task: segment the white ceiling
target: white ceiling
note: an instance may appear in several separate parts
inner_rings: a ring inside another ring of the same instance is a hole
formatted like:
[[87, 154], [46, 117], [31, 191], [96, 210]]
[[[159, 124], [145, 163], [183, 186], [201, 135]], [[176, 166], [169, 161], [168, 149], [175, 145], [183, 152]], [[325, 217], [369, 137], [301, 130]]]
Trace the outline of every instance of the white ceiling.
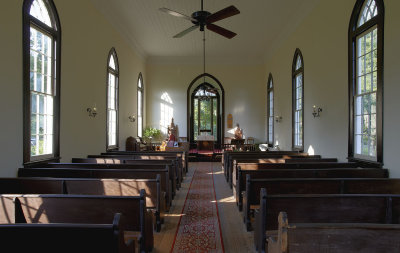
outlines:
[[[207, 62], [214, 61], [220, 61], [263, 62], [312, 9], [316, 3], [322, 0], [204, 0], [204, 9], [213, 13], [231, 5], [237, 7], [242, 13], [214, 23], [239, 34], [231, 40], [206, 30], [206, 54]], [[198, 29], [181, 38], [177, 39], [171, 38], [176, 34], [193, 25], [190, 21], [169, 15], [158, 10], [162, 6], [190, 16], [194, 12], [200, 10], [200, 0], [91, 0], [95, 6], [114, 26], [117, 30], [123, 34], [137, 51], [146, 59], [151, 62], [190, 61], [202, 61], [203, 46], [202, 41], [202, 34]]]

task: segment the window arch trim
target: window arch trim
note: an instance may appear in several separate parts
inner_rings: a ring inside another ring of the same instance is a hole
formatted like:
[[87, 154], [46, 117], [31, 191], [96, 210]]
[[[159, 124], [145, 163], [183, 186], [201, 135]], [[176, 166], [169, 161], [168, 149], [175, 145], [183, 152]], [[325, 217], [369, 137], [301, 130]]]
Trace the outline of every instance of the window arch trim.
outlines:
[[[295, 150], [303, 151], [304, 149], [304, 60], [300, 49], [296, 48], [292, 64], [292, 149]], [[301, 145], [295, 145], [295, 116], [296, 106], [295, 108], [296, 102], [296, 77], [300, 74], [302, 74], [302, 100], [301, 104], [302, 112], [301, 114], [302, 118], [302, 132], [301, 141], [302, 141]], [[297, 63], [297, 61], [300, 56], [301, 63], [301, 67], [299, 68], [296, 67]]]
[[[109, 150], [115, 150], [119, 148], [119, 62], [116, 50], [113, 46], [109, 52], [107, 59], [107, 78], [106, 91], [106, 102], [107, 100], [106, 109], [106, 116], [107, 120], [106, 132], [107, 130], [106, 137], [106, 149]], [[116, 136], [115, 145], [110, 145], [109, 134], [109, 115], [108, 111], [109, 107], [108, 106], [109, 102], [108, 98], [109, 96], [108, 92], [109, 82], [109, 74], [113, 74], [116, 78], [115, 87], [115, 99], [116, 121]], [[114, 69], [110, 66], [110, 62], [112, 56], [114, 59], [115, 65], [115, 69]]]
[[[350, 161], [355, 161], [364, 162], [368, 164], [373, 164], [379, 166], [383, 166], [383, 83], [384, 61], [384, 18], [385, 12], [383, 0], [374, 0], [377, 6], [378, 14], [360, 26], [358, 24], [359, 16], [362, 15], [362, 9], [366, 0], [357, 0], [353, 9], [349, 24], [348, 37], [348, 95], [349, 105], [348, 148], [348, 157]], [[356, 43], [357, 37], [374, 27], [375, 25], [377, 28], [377, 70], [376, 113], [376, 136], [377, 140], [376, 151], [376, 161], [355, 158], [354, 149], [355, 144], [354, 135], [354, 112], [355, 108], [354, 103], [354, 96], [356, 89], [356, 56]]]
[[[31, 6], [34, 0], [24, 0], [22, 11], [23, 47], [23, 130], [23, 162], [25, 166], [29, 166], [32, 164], [51, 161], [55, 161], [56, 162], [60, 160], [60, 92], [61, 70], [61, 26], [59, 16], [53, 0], [43, 0], [47, 8], [53, 27], [47, 25], [38, 19], [30, 15]], [[42, 158], [32, 159], [31, 152], [31, 100], [30, 77], [30, 32], [31, 26], [35, 27], [39, 31], [52, 37], [53, 41], [52, 46], [53, 52], [53, 56], [56, 60], [54, 65], [52, 68], [52, 72], [56, 77], [52, 86], [53, 92], [53, 153], [51, 154], [42, 156]]]

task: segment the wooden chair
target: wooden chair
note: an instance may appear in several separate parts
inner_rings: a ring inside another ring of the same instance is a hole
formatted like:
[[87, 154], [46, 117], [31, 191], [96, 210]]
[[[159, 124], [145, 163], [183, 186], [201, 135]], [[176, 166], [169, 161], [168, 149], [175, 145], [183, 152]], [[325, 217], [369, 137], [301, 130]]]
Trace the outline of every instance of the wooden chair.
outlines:
[[246, 140], [246, 144], [255, 144], [255, 141], [253, 137], [248, 137]]

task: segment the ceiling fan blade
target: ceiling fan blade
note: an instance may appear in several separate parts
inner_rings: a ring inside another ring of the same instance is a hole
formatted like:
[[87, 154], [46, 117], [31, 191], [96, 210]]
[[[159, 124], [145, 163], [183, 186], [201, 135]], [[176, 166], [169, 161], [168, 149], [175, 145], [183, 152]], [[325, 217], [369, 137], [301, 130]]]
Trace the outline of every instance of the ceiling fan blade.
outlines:
[[192, 21], [197, 22], [197, 20], [191, 17], [180, 13], [169, 9], [167, 8], [159, 8], [159, 10], [165, 13], [172, 15], [176, 17], [182, 18]]
[[223, 36], [230, 39], [236, 36], [237, 34], [233, 32], [221, 27], [214, 24], [207, 24], [207, 28], [210, 30]]
[[183, 37], [183, 36], [199, 27], [198, 25], [193, 25], [195, 26], [192, 26], [185, 30], [179, 33], [172, 37], [175, 38], [179, 38]]
[[208, 24], [213, 23], [220, 20], [236, 15], [240, 13], [240, 12], [234, 5], [227, 7], [219, 11], [214, 13], [207, 17], [206, 22]]

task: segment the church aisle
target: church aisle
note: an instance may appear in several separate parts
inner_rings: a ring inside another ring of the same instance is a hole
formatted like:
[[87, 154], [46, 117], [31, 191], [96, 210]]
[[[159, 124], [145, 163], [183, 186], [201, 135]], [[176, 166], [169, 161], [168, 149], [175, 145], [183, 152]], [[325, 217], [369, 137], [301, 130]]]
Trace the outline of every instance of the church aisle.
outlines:
[[213, 167], [211, 163], [197, 163], [193, 165], [194, 172], [182, 213], [171, 252], [177, 253], [182, 252], [209, 252], [222, 253], [224, 252], [224, 248], [222, 240], [219, 220], [214, 188], [213, 175]]
[[[225, 180], [221, 167], [221, 163], [201, 162], [203, 163], [189, 163], [189, 170], [183, 183], [174, 200], [170, 212], [166, 214], [165, 223], [160, 233], [155, 233], [155, 247], [153, 252], [158, 253], [181, 252], [255, 252], [253, 248], [253, 240], [252, 233], [246, 231], [243, 223], [241, 214], [238, 210], [233, 197], [232, 192]], [[191, 249], [187, 248], [196, 244], [206, 247], [214, 248], [214, 250]], [[177, 231], [178, 224], [182, 215], [181, 228]], [[218, 210], [216, 209], [215, 200], [216, 195]], [[220, 222], [218, 223], [217, 210], [219, 213]], [[213, 190], [214, 189], [212, 179], [214, 179], [215, 195]], [[175, 234], [178, 235], [174, 245]], [[220, 238], [220, 228], [222, 233], [222, 238]], [[182, 211], [185, 204], [185, 209], [182, 213]], [[188, 215], [193, 215], [190, 219]]]

